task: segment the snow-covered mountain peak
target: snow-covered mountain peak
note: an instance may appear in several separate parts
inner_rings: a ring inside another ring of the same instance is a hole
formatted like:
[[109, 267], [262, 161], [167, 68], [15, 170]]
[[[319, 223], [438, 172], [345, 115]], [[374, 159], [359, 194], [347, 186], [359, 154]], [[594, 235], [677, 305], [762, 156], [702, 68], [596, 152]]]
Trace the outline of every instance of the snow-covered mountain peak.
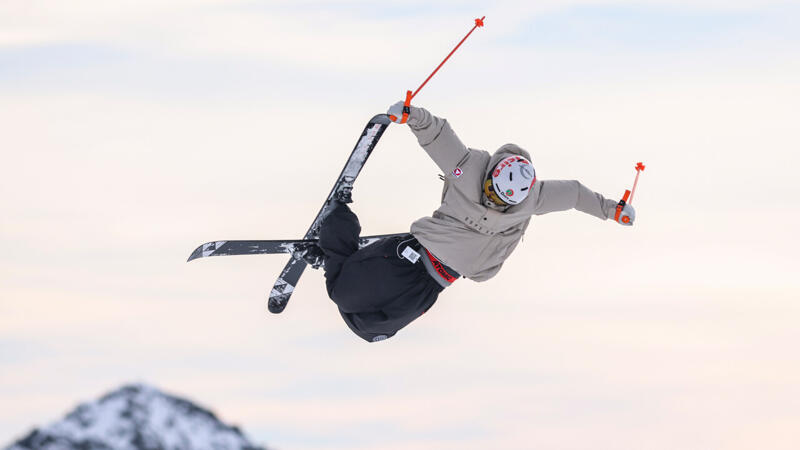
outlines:
[[27, 436], [11, 446], [8, 450], [196, 450], [204, 449], [227, 450], [265, 450], [252, 444], [237, 427], [225, 425], [211, 412], [187, 400], [165, 394], [154, 388], [139, 383], [125, 386], [104, 396], [97, 401], [81, 404], [62, 420], [33, 431]]

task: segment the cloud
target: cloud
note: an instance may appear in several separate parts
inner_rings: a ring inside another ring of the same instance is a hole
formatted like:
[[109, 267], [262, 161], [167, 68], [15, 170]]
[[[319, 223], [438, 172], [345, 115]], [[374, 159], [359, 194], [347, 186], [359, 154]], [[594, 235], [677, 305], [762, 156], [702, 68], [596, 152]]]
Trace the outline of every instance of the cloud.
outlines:
[[[428, 11], [420, 1], [378, 9], [373, 2], [326, 3], [136, 2], [12, 2], [0, 3], [0, 123], [4, 123], [2, 154], [6, 170], [0, 180], [0, 353], [1, 436], [9, 436], [134, 377], [198, 399], [268, 443], [287, 447], [382, 448], [585, 448], [587, 441], [598, 447], [731, 448], [731, 428], [751, 445], [769, 431], [769, 448], [789, 447], [778, 436], [792, 429], [793, 384], [799, 369], [786, 344], [797, 341], [796, 231], [800, 216], [795, 210], [797, 63], [790, 43], [773, 53], [759, 51], [766, 40], [745, 49], [724, 40], [716, 47], [673, 48], [656, 45], [648, 55], [639, 43], [608, 50], [644, 29], [624, 28], [599, 47], [582, 48], [578, 32], [571, 48], [552, 38], [553, 28], [524, 43], [519, 31], [532, 24], [580, 22], [593, 30], [626, 23], [628, 11], [653, 26], [664, 11], [670, 25], [687, 16], [694, 22], [682, 39], [704, 38], [703, 21], [747, 17], [744, 28], [768, 36], [772, 22], [748, 22], [786, 10], [780, 3], [746, 2], [626, 2], [609, 9], [592, 2], [501, 2], [486, 9], [487, 23], [426, 89], [420, 104], [447, 118], [468, 146], [491, 150], [510, 140], [529, 148], [545, 178], [576, 178], [613, 199], [631, 184], [636, 160], [649, 164], [636, 197], [640, 221], [632, 231], [573, 212], [535, 218], [528, 235], [498, 277], [486, 283], [457, 282], [426, 315], [388, 341], [371, 346], [349, 333], [324, 292], [321, 273], [308, 271], [284, 315], [265, 314], [265, 295], [287, 257], [220, 258], [184, 264], [194, 246], [213, 239], [295, 237], [308, 225], [366, 119], [434, 67], [467, 28], [480, 4], [438, 3]], [[397, 232], [438, 206], [438, 171], [405, 128], [389, 129], [358, 182], [356, 206], [366, 233]], [[302, 180], [302, 196], [287, 191], [286, 183]], [[670, 33], [670, 27], [657, 26], [648, 43]], [[736, 19], [721, 31], [745, 35]]]
[[[672, 24], [659, 35], [687, 31], [686, 18], [701, 32], [702, 24], [711, 27], [729, 24], [731, 19], [745, 20], [757, 7], [759, 12], [772, 4], [779, 12], [786, 2], [657, 1], [617, 3], [613, 9], [592, 1], [555, 1], [531, 3], [514, 1], [497, 2], [487, 10], [482, 4], [464, 4], [460, 2], [406, 3], [401, 6], [377, 6], [372, 2], [361, 1], [332, 4], [328, 2], [226, 2], [214, 1], [192, 2], [108, 2], [86, 1], [67, 5], [57, 2], [25, 2], [16, 0], [4, 3], [0, 10], [0, 47], [43, 45], [67, 43], [99, 43], [114, 42], [117, 46], [184, 57], [204, 55], [254, 57], [306, 67], [323, 67], [331, 71], [370, 70], [378, 66], [400, 67], [416, 63], [414, 57], [421, 48], [438, 48], [440, 42], [454, 41], [471, 23], [472, 15], [489, 15], [485, 33], [499, 36], [523, 32], [527, 39], [548, 37], [543, 27], [553, 27], [553, 19], [560, 21], [559, 31], [581, 19], [580, 12], [591, 13], [588, 17], [607, 22], [610, 11], [616, 11], [619, 18], [631, 19], [643, 27], [642, 18], [646, 19], [648, 33], [652, 33], [655, 25]], [[625, 38], [638, 31], [623, 23], [625, 28], [613, 31], [619, 37], [622, 30], [629, 30]], [[581, 32], [586, 32], [586, 20], [581, 23]], [[597, 26], [604, 22], [588, 22]]]

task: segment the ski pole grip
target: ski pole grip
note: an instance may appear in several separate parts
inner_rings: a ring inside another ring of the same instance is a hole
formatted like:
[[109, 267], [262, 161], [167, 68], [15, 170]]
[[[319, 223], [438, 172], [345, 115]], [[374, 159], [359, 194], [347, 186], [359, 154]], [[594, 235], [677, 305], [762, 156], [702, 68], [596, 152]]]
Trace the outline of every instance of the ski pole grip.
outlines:
[[626, 190], [623, 196], [623, 197], [619, 202], [616, 207], [615, 215], [614, 217], [615, 221], [619, 222], [621, 214], [631, 193], [631, 191], [630, 190]]
[[405, 102], [404, 102], [402, 119], [401, 123], [406, 123], [409, 117], [410, 113], [410, 104], [412, 97], [412, 91], [408, 90], [406, 96]]
[[[401, 120], [399, 123], [406, 123], [410, 115], [410, 103], [413, 96], [412, 91], [408, 90], [406, 96], [403, 106]], [[393, 115], [389, 115], [390, 121], [397, 122], [398, 117]]]

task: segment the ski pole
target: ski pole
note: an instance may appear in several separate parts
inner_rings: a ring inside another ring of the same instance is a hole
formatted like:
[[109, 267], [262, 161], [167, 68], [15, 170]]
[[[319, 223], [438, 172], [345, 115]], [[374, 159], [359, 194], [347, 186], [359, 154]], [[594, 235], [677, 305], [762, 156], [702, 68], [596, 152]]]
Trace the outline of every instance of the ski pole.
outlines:
[[637, 172], [636, 176], [631, 192], [630, 198], [630, 202], [632, 205], [634, 195], [638, 181], [640, 173], [645, 170], [645, 166], [642, 162], [638, 162], [635, 168]]
[[[471, 34], [476, 28], [484, 26], [485, 15], [481, 18], [475, 18], [475, 25], [436, 68], [414, 92], [407, 90], [406, 97], [404, 104], [402, 119], [400, 123], [406, 123], [410, 112], [410, 102], [447, 61]], [[391, 121], [396, 121], [398, 117], [390, 116]]]
[[[635, 180], [633, 186], [631, 190], [626, 190], [622, 198], [619, 202], [616, 208], [615, 217], [615, 221], [619, 221], [622, 211], [627, 203], [632, 204], [633, 196], [635, 192], [639, 177], [640, 173], [645, 170], [645, 166], [642, 162], [638, 162], [635, 168], [637, 172]], [[628, 223], [630, 220], [630, 218], [626, 216], [622, 218], [623, 222]]]

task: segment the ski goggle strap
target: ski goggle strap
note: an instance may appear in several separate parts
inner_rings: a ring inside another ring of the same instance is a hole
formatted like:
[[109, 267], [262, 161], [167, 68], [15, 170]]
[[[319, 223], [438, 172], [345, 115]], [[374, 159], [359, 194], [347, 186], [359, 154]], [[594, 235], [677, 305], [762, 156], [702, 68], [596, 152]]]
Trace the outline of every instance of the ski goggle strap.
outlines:
[[484, 184], [484, 192], [488, 198], [496, 204], [500, 206], [508, 206], [507, 203], [502, 200], [496, 193], [493, 186], [493, 182], [490, 173], [490, 175], [487, 179]]

